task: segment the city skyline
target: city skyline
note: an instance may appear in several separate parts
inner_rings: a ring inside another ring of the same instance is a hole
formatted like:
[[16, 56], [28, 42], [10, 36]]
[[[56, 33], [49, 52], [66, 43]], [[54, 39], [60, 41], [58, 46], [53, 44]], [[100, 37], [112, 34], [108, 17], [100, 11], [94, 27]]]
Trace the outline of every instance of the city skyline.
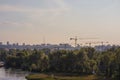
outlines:
[[[99, 38], [99, 41], [108, 41], [112, 44], [120, 44], [120, 36], [119, 38], [120, 30], [120, 22], [119, 24], [120, 18], [120, 1], [118, 0], [68, 0], [18, 0], [1, 0], [0, 3], [0, 42], [5, 42], [9, 41], [13, 43], [15, 42], [21, 43], [34, 44], [45, 43], [54, 43], [52, 44], [61, 43], [71, 43], [70, 38], [76, 36], [80, 38], [84, 38], [95, 37]], [[83, 41], [78, 41], [79, 44]]]

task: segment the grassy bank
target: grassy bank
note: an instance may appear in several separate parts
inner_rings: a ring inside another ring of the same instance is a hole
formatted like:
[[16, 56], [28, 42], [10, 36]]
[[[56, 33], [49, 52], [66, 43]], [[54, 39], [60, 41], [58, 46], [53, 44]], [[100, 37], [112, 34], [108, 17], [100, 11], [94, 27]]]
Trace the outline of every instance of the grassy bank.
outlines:
[[27, 80], [103, 80], [103, 79], [94, 75], [89, 75], [75, 76], [67, 76], [60, 74], [53, 75], [49, 74], [30, 74], [32, 75], [28, 75], [27, 78], [26, 76]]

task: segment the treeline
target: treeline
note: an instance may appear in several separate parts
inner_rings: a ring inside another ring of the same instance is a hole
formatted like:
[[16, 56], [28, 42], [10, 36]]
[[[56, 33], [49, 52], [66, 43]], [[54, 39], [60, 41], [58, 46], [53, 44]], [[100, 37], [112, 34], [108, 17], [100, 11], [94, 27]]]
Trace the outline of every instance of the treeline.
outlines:
[[0, 52], [0, 60], [5, 62], [5, 67], [19, 68], [25, 70], [39, 72], [57, 72], [70, 73], [87, 74], [95, 74], [100, 76], [104, 76], [106, 78], [110, 78], [118, 80], [120, 79], [120, 48], [116, 48], [114, 47], [108, 50], [103, 52], [99, 52], [94, 49], [95, 48], [82, 48], [79, 50], [70, 51], [64, 50], [60, 50], [51, 52], [47, 49], [41, 50], [16, 50], [12, 49], [8, 51], [1, 49]]

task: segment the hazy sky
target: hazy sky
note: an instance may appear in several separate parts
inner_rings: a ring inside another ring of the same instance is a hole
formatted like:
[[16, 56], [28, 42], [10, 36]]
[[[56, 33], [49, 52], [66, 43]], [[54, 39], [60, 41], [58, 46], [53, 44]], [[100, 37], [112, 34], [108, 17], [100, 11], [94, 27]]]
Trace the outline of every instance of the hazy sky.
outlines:
[[120, 43], [120, 0], [0, 0], [0, 41], [2, 42], [6, 42], [6, 41], [23, 43], [23, 42], [32, 44], [43, 43], [44, 38], [46, 43], [65, 43], [70, 41], [69, 38], [72, 37], [76, 36], [81, 37], [97, 37], [101, 40], [109, 41], [115, 43]]

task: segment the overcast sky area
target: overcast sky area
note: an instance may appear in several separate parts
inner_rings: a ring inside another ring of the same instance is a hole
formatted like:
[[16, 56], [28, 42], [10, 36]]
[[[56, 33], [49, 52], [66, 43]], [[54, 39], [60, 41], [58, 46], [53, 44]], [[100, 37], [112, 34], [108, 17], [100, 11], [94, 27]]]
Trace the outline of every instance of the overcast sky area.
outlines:
[[112, 42], [110, 43], [120, 44], [120, 0], [0, 0], [0, 42], [4, 42], [9, 41], [13, 43], [14, 42], [23, 43], [23, 42], [31, 44], [38, 44], [43, 43], [44, 39], [46, 43], [68, 43], [70, 42], [69, 38], [72, 37], [78, 36], [79, 37], [86, 37], [84, 38], [91, 37], [96, 37], [102, 40]]

